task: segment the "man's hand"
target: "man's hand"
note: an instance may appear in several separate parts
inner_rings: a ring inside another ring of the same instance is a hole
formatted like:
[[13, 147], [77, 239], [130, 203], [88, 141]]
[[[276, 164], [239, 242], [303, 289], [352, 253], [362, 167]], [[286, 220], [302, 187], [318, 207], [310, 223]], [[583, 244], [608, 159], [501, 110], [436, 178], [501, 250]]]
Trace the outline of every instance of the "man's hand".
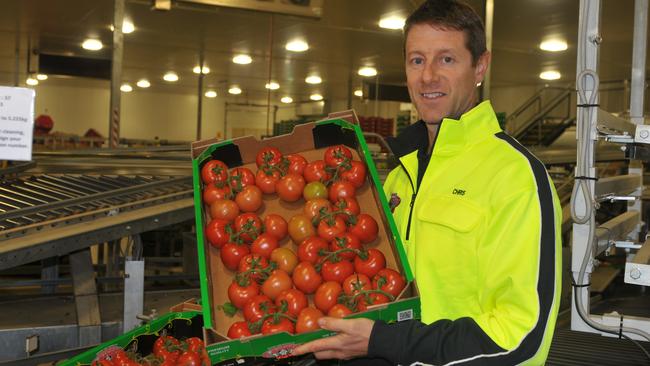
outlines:
[[321, 359], [348, 359], [367, 355], [370, 335], [375, 321], [363, 318], [353, 319], [341, 319], [329, 317], [324, 317], [318, 320], [320, 327], [324, 329], [339, 332], [334, 336], [317, 340], [301, 345], [293, 350], [292, 355], [298, 355], [313, 352], [316, 358]]

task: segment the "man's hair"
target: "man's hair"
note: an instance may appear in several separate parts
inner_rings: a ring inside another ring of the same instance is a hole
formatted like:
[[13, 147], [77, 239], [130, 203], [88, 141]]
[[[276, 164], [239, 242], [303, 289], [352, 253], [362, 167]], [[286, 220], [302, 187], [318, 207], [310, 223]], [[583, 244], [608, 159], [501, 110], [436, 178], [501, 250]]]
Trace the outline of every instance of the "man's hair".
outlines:
[[463, 31], [466, 36], [466, 46], [472, 56], [472, 64], [475, 66], [479, 58], [486, 50], [486, 40], [483, 22], [476, 12], [467, 4], [463, 2], [455, 0], [426, 0], [423, 4], [410, 15], [405, 22], [404, 31], [404, 41], [406, 45], [406, 39], [412, 26], [418, 24], [427, 24], [441, 29]]

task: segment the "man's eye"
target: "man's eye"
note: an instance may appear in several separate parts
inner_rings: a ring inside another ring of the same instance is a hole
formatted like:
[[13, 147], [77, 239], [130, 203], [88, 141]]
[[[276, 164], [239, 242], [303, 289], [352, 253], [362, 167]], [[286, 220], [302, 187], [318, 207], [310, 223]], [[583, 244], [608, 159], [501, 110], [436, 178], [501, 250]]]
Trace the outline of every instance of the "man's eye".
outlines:
[[446, 64], [452, 63], [453, 62], [453, 58], [449, 56], [446, 56], [442, 58], [442, 62]]
[[416, 65], [420, 65], [424, 63], [424, 60], [421, 58], [413, 58], [411, 61], [411, 63]]

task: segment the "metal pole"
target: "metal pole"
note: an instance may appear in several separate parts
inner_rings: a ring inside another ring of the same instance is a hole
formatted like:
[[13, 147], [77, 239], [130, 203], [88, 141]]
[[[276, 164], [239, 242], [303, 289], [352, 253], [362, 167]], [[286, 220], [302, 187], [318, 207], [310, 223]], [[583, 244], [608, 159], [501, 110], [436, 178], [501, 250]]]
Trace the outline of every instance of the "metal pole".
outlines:
[[198, 90], [198, 97], [197, 120], [197, 126], [196, 141], [201, 140], [202, 118], [203, 92], [204, 72], [203, 74], [204, 62], [204, 50], [203, 37], [201, 36], [199, 55], [199, 67]]
[[16, 24], [15, 47], [15, 55], [14, 78], [14, 86], [19, 86], [20, 78], [19, 80], [20, 71], [19, 73], [20, 65], [20, 30], [21, 32], [20, 25], [20, 16], [16, 16]]
[[375, 96], [374, 111], [374, 117], [378, 117], [378, 110], [379, 104], [378, 106], [379, 100], [379, 78], [378, 73], [375, 77]]
[[[492, 48], [493, 29], [494, 7], [494, 0], [486, 0], [485, 26], [486, 38], [486, 47], [488, 52], [491, 52]], [[491, 67], [489, 64], [482, 83], [482, 99], [486, 100], [490, 98], [491, 74]]]
[[[274, 22], [274, 17], [271, 13], [270, 20], [269, 30], [268, 51], [269, 55], [268, 68], [268, 74], [267, 83], [270, 84], [272, 80], [272, 70], [273, 48], [273, 44]], [[269, 136], [271, 135], [270, 125], [271, 117], [271, 89], [267, 87], [267, 118], [266, 135]]]
[[348, 84], [347, 103], [347, 109], [352, 109], [353, 88], [353, 76], [351, 69], [352, 70], [350, 67], [350, 72], [348, 76]]
[[119, 143], [119, 133], [121, 110], [121, 93], [120, 88], [122, 77], [123, 45], [123, 35], [122, 30], [125, 5], [125, 0], [114, 0], [113, 39], [112, 68], [110, 102], [109, 125], [109, 148], [116, 148]]

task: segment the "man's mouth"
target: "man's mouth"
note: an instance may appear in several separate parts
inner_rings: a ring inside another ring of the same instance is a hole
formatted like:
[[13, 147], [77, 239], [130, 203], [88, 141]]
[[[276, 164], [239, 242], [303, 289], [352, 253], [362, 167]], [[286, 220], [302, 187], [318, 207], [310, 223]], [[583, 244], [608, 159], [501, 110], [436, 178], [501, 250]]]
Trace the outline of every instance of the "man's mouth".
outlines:
[[447, 94], [440, 92], [431, 92], [429, 93], [420, 93], [421, 97], [422, 97], [425, 99], [436, 99], [444, 96]]

